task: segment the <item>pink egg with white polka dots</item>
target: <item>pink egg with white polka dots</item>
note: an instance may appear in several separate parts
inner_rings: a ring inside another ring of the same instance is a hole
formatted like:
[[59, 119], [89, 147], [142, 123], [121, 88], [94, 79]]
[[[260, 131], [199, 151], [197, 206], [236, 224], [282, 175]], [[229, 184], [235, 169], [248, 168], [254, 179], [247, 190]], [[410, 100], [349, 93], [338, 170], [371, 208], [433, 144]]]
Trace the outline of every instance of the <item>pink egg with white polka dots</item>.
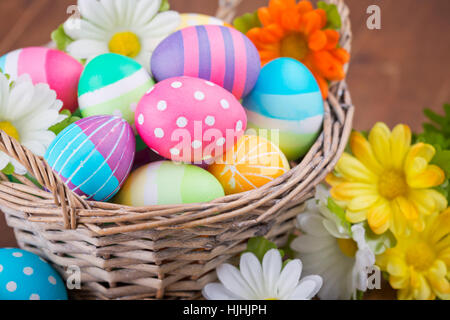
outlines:
[[155, 85], [140, 101], [135, 113], [137, 130], [145, 143], [154, 151], [166, 158], [175, 161], [198, 163], [214, 159], [233, 147], [246, 130], [247, 120], [245, 110], [233, 94], [219, 86], [207, 81], [198, 78], [184, 77], [178, 77], [165, 80]]

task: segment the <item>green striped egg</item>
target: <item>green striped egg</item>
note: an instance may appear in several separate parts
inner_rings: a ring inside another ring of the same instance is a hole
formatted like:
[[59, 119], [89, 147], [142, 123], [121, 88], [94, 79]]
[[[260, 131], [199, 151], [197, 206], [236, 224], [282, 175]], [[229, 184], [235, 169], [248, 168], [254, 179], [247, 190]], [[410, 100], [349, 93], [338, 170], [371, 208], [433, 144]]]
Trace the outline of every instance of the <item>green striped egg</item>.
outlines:
[[133, 125], [135, 117], [134, 115], [136, 107], [141, 98], [154, 86], [154, 81], [145, 69], [138, 63], [132, 59], [118, 54], [108, 53], [96, 57], [87, 64], [80, 78], [78, 90], [78, 100], [81, 113], [83, 117], [87, 117], [99, 115], [107, 115], [120, 116]]
[[169, 161], [159, 161], [141, 167], [133, 172], [129, 177], [114, 201], [119, 204], [139, 207], [155, 205], [166, 205], [196, 203], [208, 202], [224, 196], [224, 192], [223, 188], [217, 179], [207, 171], [197, 166], [184, 164], [179, 164]]

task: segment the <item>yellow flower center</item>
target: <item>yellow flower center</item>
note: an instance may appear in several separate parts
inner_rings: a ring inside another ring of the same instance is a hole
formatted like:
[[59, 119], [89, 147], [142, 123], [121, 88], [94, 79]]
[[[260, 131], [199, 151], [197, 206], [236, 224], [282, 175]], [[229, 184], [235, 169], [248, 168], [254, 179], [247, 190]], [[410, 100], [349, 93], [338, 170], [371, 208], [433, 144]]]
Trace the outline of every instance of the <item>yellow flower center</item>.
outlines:
[[350, 239], [337, 239], [337, 242], [340, 249], [345, 255], [351, 258], [355, 257], [356, 253], [358, 249], [357, 243], [354, 240]]
[[406, 194], [408, 190], [408, 187], [404, 173], [400, 171], [396, 170], [388, 170], [381, 174], [379, 178], [378, 188], [380, 195], [389, 200], [392, 200], [398, 197]]
[[406, 262], [417, 270], [420, 271], [425, 271], [429, 269], [433, 264], [436, 257], [434, 252], [430, 246], [424, 242], [415, 244], [408, 249], [406, 253]]
[[275, 298], [269, 298], [264, 300], [269, 301], [276, 301], [280, 299]]
[[293, 58], [300, 61], [304, 59], [309, 51], [308, 44], [303, 34], [299, 33], [291, 33], [284, 38], [281, 42], [281, 56]]
[[18, 141], [19, 141], [19, 137], [20, 139], [19, 133], [14, 125], [10, 122], [6, 121], [7, 122], [0, 122], [0, 129], [2, 130], [11, 137], [12, 137]]
[[111, 39], [109, 43], [109, 50], [110, 52], [126, 56], [133, 58], [137, 56], [141, 50], [141, 45], [138, 37], [135, 33], [129, 32], [121, 32], [115, 34]]

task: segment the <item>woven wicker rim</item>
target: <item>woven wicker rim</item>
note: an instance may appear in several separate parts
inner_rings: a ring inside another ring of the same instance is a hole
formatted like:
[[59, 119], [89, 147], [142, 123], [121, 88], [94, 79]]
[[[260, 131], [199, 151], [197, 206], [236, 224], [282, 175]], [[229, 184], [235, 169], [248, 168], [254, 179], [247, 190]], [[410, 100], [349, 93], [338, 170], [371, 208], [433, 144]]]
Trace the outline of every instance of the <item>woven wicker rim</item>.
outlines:
[[[325, 114], [323, 132], [303, 160], [286, 174], [260, 188], [255, 190], [218, 199], [211, 202], [198, 204], [153, 206], [138, 208], [109, 203], [87, 201], [71, 191], [53, 171], [43, 158], [36, 156], [4, 132], [0, 130], [0, 150], [20, 162], [46, 190], [41, 189], [24, 177], [13, 174], [21, 183], [10, 182], [5, 174], [0, 173], [0, 205], [27, 213], [29, 221], [52, 224], [57, 223], [62, 224], [65, 229], [75, 229], [82, 225], [99, 235], [108, 235], [153, 229], [183, 229], [204, 226], [220, 227], [222, 222], [237, 228], [249, 227], [264, 221], [275, 214], [282, 208], [299, 205], [312, 196], [315, 187], [333, 169], [345, 148], [351, 131], [354, 109], [345, 81], [331, 83], [329, 97], [325, 104]], [[343, 23], [341, 31], [340, 45], [350, 52], [352, 36], [348, 9], [343, 0], [327, 0], [327, 2], [336, 4], [341, 15]], [[243, 0], [220, 0], [217, 16], [225, 21], [230, 22], [235, 15], [237, 7]], [[262, 206], [271, 208], [268, 210], [260, 210]]]

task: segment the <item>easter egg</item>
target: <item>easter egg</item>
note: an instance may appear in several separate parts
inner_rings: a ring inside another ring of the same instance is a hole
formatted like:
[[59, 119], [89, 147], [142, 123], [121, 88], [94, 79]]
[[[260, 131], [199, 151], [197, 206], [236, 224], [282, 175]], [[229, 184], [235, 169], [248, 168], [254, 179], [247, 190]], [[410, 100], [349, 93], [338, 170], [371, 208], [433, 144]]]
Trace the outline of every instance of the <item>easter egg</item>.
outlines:
[[207, 25], [184, 28], [174, 33], [161, 42], [152, 55], [151, 65], [153, 74], [158, 81], [180, 76], [198, 77], [212, 82], [230, 91], [239, 99], [247, 95], [253, 88], [258, 78], [261, 68], [260, 56], [255, 46], [245, 35], [235, 29], [223, 26]]
[[197, 203], [207, 202], [224, 196], [224, 192], [222, 187], [215, 177], [205, 170], [194, 165], [178, 164], [168, 161], [159, 161], [143, 166], [132, 173], [115, 199], [115, 202], [124, 205], [142, 207], [142, 206], [180, 204]]
[[296, 60], [289, 58], [279, 58], [265, 65], [254, 89], [249, 96], [244, 99], [243, 104], [246, 109], [248, 120], [248, 127], [257, 131], [261, 129], [269, 130], [268, 137], [277, 144], [289, 160], [296, 160], [305, 155], [317, 138], [321, 131], [324, 117], [324, 104], [318, 83], [306, 66]]
[[9, 249], [0, 249], [0, 300], [67, 300], [67, 293], [64, 282], [56, 271], [44, 260], [38, 256], [30, 252], [18, 249], [7, 248]]
[[226, 26], [230, 27], [232, 26], [219, 19], [218, 18], [202, 14], [190, 13], [183, 13], [181, 14], [180, 15], [181, 19], [181, 23], [178, 29], [179, 30], [188, 27], [192, 26], [207, 25], [213, 25]]
[[124, 56], [112, 53], [109, 53], [98, 56], [89, 62], [82, 73], [79, 84], [78, 93], [78, 98], [81, 114], [85, 117], [100, 115], [108, 115], [121, 116], [132, 125], [134, 122], [134, 115], [137, 104], [142, 97], [154, 84], [154, 82], [146, 70], [138, 63], [132, 59]]
[[216, 160], [208, 169], [219, 181], [222, 185], [227, 195], [249, 191], [261, 187], [287, 172], [290, 168], [289, 164], [285, 156], [275, 144], [262, 137], [248, 135], [244, 135], [234, 147], [224, 155]]
[[14, 80], [24, 74], [29, 74], [34, 84], [43, 83], [48, 84], [50, 88], [56, 92], [57, 98], [63, 102], [63, 109], [67, 109], [73, 112], [78, 108], [77, 93], [78, 84], [83, 68], [82, 64], [78, 61], [64, 52], [53, 49], [41, 47], [30, 47], [10, 52], [0, 58], [0, 69]]
[[51, 167], [62, 179], [71, 190], [82, 196], [86, 196], [88, 200], [107, 201], [115, 195], [123, 184], [131, 170], [135, 154], [135, 137], [131, 127], [123, 118], [110, 116], [94, 116], [79, 120], [65, 129], [57, 136], [48, 149], [44, 158]]
[[237, 99], [229, 92], [211, 82], [197, 78], [183, 77], [178, 77], [165, 80], [156, 84], [153, 90], [145, 95], [139, 103], [136, 113], [136, 129], [143, 140], [151, 149], [167, 159], [184, 162], [199, 162], [219, 156], [232, 147], [244, 133], [247, 121], [245, 111]]

